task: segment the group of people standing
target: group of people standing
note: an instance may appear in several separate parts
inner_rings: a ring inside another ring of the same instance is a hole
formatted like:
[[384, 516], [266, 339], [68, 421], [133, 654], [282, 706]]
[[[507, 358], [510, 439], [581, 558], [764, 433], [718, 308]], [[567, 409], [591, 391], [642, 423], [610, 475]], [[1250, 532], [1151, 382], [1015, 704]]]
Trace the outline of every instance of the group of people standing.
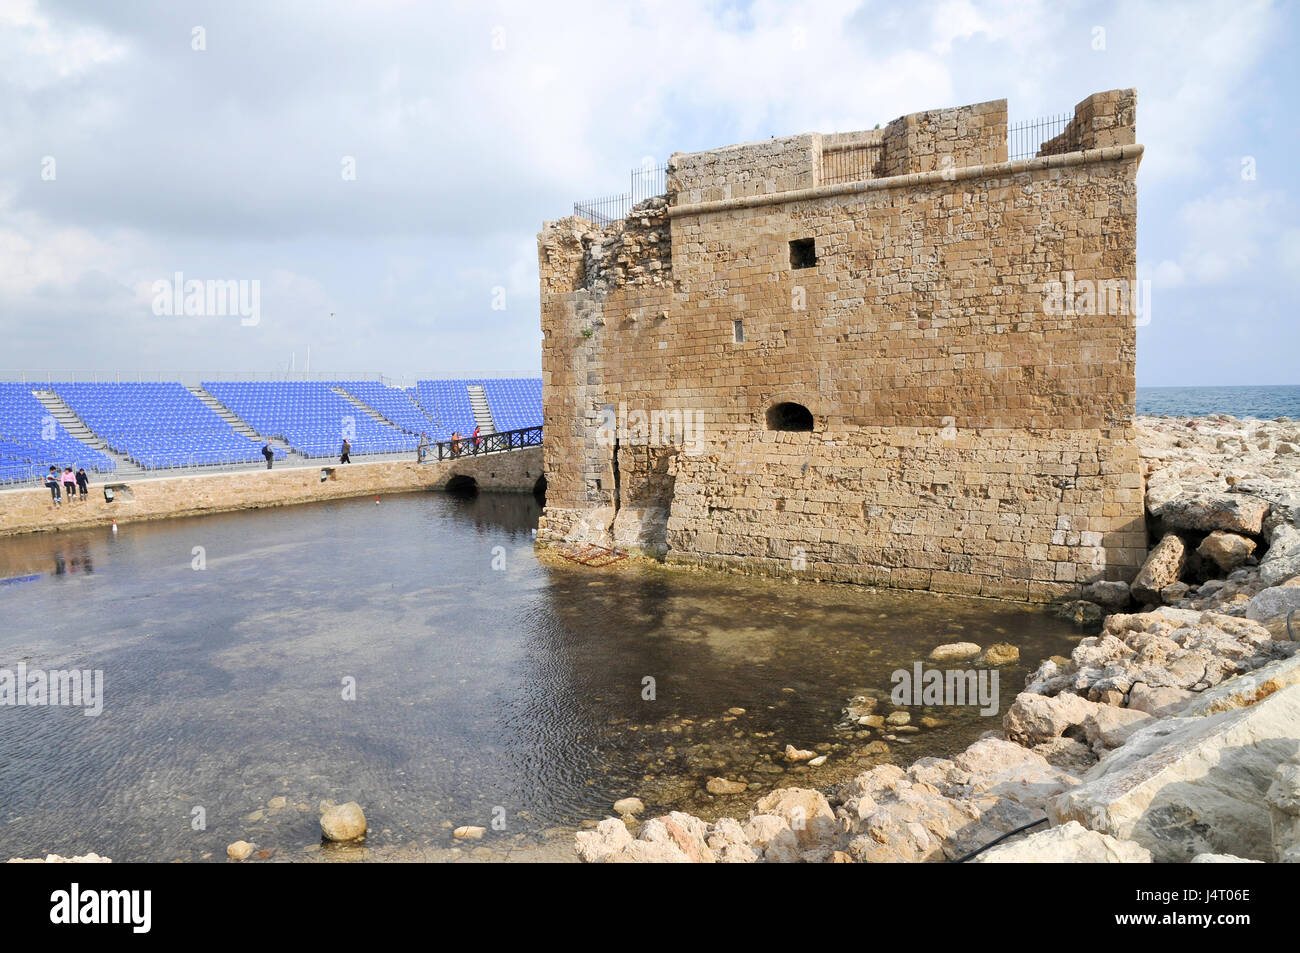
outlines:
[[52, 497], [53, 505], [58, 506], [65, 497], [69, 502], [79, 498], [84, 501], [88, 495], [88, 475], [83, 466], [74, 472], [70, 465], [63, 469], [61, 478], [57, 466], [51, 465], [46, 475], [44, 483], [50, 490]]
[[450, 450], [452, 456], [459, 456], [465, 448], [464, 444], [472, 442], [473, 452], [477, 452], [482, 443], [482, 439], [480, 435], [480, 427], [476, 425], [471, 436], [466, 438], [458, 431], [452, 433], [450, 441]]

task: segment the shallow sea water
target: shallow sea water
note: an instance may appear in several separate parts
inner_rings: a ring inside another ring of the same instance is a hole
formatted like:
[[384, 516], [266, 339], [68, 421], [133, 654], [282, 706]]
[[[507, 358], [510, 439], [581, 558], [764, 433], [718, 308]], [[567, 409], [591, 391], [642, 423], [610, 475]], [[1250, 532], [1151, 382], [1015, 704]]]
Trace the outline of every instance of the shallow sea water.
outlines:
[[[954, 752], [992, 728], [1040, 659], [1068, 652], [1084, 631], [1042, 610], [991, 602], [671, 569], [641, 562], [594, 570], [535, 555], [531, 539], [540, 509], [530, 497], [485, 494], [471, 500], [420, 493], [174, 520], [0, 541], [0, 667], [91, 668], [105, 673], [104, 711], [96, 718], [68, 708], [0, 706], [0, 858], [97, 851], [118, 860], [224, 860], [227, 843], [249, 839], [274, 860], [499, 859], [569, 858], [574, 827], [608, 815], [613, 799], [635, 793], [649, 810], [742, 815], [762, 791], [787, 783], [824, 787], [870, 766], [859, 750], [879, 734], [860, 735], [840, 724], [843, 704], [858, 692], [889, 693], [892, 672], [922, 660], [938, 643], [1010, 641], [1021, 648], [1021, 662], [1000, 670], [1000, 713], [983, 718], [972, 709], [912, 709], [914, 724], [927, 714], [944, 722], [891, 743], [895, 761]], [[317, 806], [322, 799], [360, 802], [371, 826], [363, 848], [321, 847]], [[823, 767], [788, 766], [780, 756], [788, 742], [829, 755]], [[702, 787], [712, 775], [749, 782], [744, 795], [713, 799]], [[489, 828], [483, 841], [457, 845], [450, 830], [464, 824]]]

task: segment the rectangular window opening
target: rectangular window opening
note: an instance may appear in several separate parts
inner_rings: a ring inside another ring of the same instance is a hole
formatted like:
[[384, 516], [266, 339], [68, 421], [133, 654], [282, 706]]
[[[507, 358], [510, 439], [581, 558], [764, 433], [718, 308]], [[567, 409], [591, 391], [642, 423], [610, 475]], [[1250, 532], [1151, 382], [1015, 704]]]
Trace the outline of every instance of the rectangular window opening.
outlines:
[[744, 335], [743, 320], [733, 320], [733, 339], [735, 343], [744, 343]]
[[793, 269], [799, 269], [813, 267], [817, 264], [815, 245], [815, 239], [811, 238], [790, 240], [790, 264]]

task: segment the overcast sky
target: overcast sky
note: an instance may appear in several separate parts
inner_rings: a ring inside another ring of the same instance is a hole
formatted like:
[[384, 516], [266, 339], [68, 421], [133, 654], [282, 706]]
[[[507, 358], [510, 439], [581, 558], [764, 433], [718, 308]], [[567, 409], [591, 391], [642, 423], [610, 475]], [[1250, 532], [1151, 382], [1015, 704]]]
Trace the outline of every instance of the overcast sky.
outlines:
[[[1300, 277], [1300, 218], [1297, 214], [1297, 6], [1262, 2], [1198, 3], [763, 2], [755, 3], [477, 3], [119, 0], [0, 0], [0, 376], [272, 372], [311, 358], [313, 372], [379, 372], [394, 378], [540, 373], [536, 237], [542, 221], [568, 215], [574, 200], [619, 191], [642, 160], [789, 133], [867, 129], [909, 112], [1007, 97], [1011, 121], [1070, 110], [1090, 92], [1132, 86], [1138, 89], [1138, 140], [1147, 146], [1139, 175], [1139, 275], [1153, 281], [1151, 324], [1139, 330], [1139, 385], [1300, 383], [1296, 282]], [[155, 315], [153, 285], [179, 272], [187, 279], [260, 281], [260, 317]]]

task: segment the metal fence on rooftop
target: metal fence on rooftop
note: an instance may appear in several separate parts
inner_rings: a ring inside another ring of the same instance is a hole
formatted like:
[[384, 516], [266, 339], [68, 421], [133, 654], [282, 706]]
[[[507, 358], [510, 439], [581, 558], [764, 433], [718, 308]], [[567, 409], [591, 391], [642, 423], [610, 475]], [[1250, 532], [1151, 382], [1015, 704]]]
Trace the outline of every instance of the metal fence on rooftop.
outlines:
[[1032, 158], [1038, 155], [1044, 144], [1062, 134], [1073, 117], [1069, 112], [1063, 114], [1037, 118], [1009, 125], [1007, 139], [1009, 160]]
[[666, 193], [666, 163], [656, 165], [648, 163], [630, 171], [630, 191], [574, 202], [573, 214], [603, 228], [627, 217], [633, 207], [647, 199]]

